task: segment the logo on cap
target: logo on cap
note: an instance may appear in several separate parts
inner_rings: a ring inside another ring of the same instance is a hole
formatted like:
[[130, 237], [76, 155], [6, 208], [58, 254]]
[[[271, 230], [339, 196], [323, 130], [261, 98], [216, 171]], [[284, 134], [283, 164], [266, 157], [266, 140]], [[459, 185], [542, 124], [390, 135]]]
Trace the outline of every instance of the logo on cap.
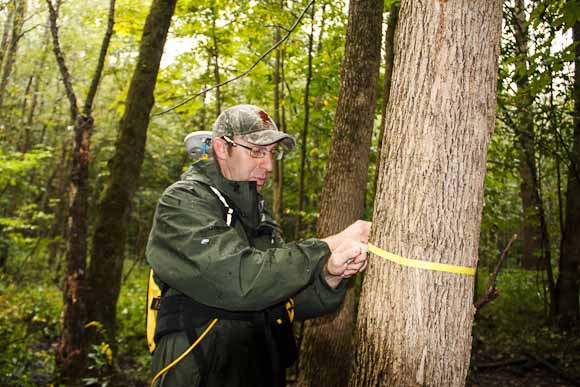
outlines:
[[267, 124], [272, 124], [272, 121], [268, 114], [262, 110], [258, 113], [263, 122]]

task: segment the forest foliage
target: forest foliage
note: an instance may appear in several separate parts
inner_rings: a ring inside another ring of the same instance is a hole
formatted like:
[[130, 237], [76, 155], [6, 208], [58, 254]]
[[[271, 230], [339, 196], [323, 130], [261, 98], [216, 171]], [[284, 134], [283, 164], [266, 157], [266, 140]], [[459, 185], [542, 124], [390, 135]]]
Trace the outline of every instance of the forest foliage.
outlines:
[[[7, 386], [48, 385], [53, 381], [55, 344], [59, 336], [67, 234], [68, 183], [73, 137], [68, 103], [52, 49], [45, 0], [0, 0], [0, 269], [0, 343], [4, 350], [0, 356], [0, 384]], [[147, 269], [143, 257], [157, 198], [190, 164], [182, 140], [191, 131], [208, 130], [220, 111], [237, 103], [251, 103], [273, 112], [274, 54], [267, 56], [245, 77], [195, 98], [174, 110], [167, 111], [198, 92], [241, 74], [275, 43], [276, 25], [288, 30], [306, 6], [306, 1], [273, 1], [178, 0], [158, 78], [138, 192], [133, 196], [121, 294], [118, 306], [116, 342], [92, 345], [89, 356], [90, 371], [84, 381], [88, 385], [141, 385], [148, 380], [149, 355], [144, 336], [144, 310]], [[580, 20], [579, 1], [535, 0], [526, 3], [525, 13], [529, 36], [525, 70], [517, 64], [523, 60], [516, 47], [514, 2], [506, 0], [499, 71], [497, 120], [489, 149], [479, 253], [479, 294], [483, 293], [488, 275], [512, 236], [520, 232], [524, 223], [518, 166], [521, 157], [518, 80], [525, 76], [532, 100], [534, 155], [540, 196], [546, 212], [553, 274], [557, 279], [564, 218], [566, 179], [573, 169], [570, 156], [574, 139], [574, 48], [570, 28]], [[314, 236], [338, 96], [345, 41], [348, 3], [344, 0], [332, 1], [321, 0], [314, 2], [314, 20], [308, 13], [279, 50], [282, 60], [281, 127], [301, 142], [305, 102], [309, 107], [304, 210], [298, 214], [301, 154], [292, 151], [284, 158], [283, 225], [287, 240]], [[503, 357], [522, 349], [562, 360], [557, 364], [567, 373], [580, 376], [580, 341], [577, 330], [555, 331], [549, 322], [550, 299], [547, 270], [521, 271], [523, 248], [521, 238], [510, 249], [499, 280], [500, 297], [476, 316], [474, 350]], [[118, 128], [150, 1], [117, 0], [114, 32], [93, 111], [96, 125], [91, 135], [89, 182], [89, 234], [96, 215], [96, 206], [109, 172], [107, 165], [114, 152]], [[89, 87], [107, 20], [108, 2], [101, 0], [69, 1], [59, 1], [60, 42], [77, 92], [83, 97]], [[372, 214], [383, 86], [381, 70], [373, 131], [365, 209], [366, 219]], [[308, 101], [304, 100], [308, 38], [314, 23], [313, 72]], [[265, 198], [271, 202], [272, 186], [265, 188]], [[99, 334], [99, 323], [86, 326]], [[300, 230], [294, 229], [298, 215], [302, 218]], [[384, 10], [389, 10], [392, 0], [386, 0]]]

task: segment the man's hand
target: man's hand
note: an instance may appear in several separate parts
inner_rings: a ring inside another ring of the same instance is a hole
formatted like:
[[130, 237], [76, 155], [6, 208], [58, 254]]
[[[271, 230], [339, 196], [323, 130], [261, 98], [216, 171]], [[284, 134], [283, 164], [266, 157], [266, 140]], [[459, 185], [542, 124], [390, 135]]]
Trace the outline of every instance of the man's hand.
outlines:
[[339, 233], [335, 234], [323, 239], [329, 246], [332, 253], [346, 240], [350, 240], [365, 244], [367, 244], [369, 236], [372, 223], [367, 221], [358, 220]]
[[367, 264], [367, 254], [362, 243], [350, 239], [346, 239], [333, 251], [324, 268], [324, 277], [328, 285], [335, 288], [339, 285], [343, 278], [348, 278], [364, 270]]

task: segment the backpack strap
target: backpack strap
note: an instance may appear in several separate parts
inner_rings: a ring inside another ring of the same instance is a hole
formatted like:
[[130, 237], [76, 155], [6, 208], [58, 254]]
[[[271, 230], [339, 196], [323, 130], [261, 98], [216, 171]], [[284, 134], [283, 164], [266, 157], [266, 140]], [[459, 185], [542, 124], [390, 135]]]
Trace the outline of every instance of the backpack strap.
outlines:
[[209, 186], [209, 187], [223, 204], [226, 210], [226, 217], [225, 221], [227, 226], [230, 227], [232, 222], [234, 212], [233, 208], [230, 207], [227, 201], [220, 191], [215, 187], [213, 186]]

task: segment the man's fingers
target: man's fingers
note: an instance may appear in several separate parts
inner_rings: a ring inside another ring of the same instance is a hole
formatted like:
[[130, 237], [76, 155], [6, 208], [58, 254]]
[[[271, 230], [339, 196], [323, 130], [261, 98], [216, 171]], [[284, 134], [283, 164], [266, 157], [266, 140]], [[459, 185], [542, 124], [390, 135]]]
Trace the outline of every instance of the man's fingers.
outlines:
[[359, 270], [345, 270], [345, 271], [342, 275], [343, 278], [349, 278], [353, 276], [354, 276], [360, 272]]
[[359, 262], [357, 263], [352, 263], [348, 265], [347, 264], [346, 270], [354, 270], [359, 271], [365, 264], [365, 262]]
[[359, 220], [358, 223], [360, 226], [360, 242], [364, 243], [368, 243], [368, 240], [370, 232], [372, 226], [372, 222]]
[[359, 272], [363, 272], [366, 268], [368, 265], [368, 260], [365, 260], [362, 267], [360, 268]]
[[349, 261], [352, 262], [361, 254], [361, 248], [360, 246], [355, 244], [348, 247], [343, 250], [339, 248], [337, 252], [335, 253], [337, 260], [338, 261], [342, 264], [347, 264]]
[[348, 264], [354, 262], [357, 257], [361, 254], [361, 244], [351, 241], [344, 242], [332, 253], [326, 266], [328, 271], [332, 275], [342, 275]]
[[[368, 260], [366, 259], [362, 259], [358, 261], [353, 261], [347, 264], [347, 266], [343, 274], [343, 278], [348, 278], [360, 272], [363, 272], [366, 268], [368, 264]], [[356, 258], [359, 260], [360, 256]]]
[[352, 258], [352, 262], [356, 263], [360, 263], [366, 261], [367, 259], [367, 254], [364, 250], [360, 252], [362, 253], [360, 254], [353, 259]]

